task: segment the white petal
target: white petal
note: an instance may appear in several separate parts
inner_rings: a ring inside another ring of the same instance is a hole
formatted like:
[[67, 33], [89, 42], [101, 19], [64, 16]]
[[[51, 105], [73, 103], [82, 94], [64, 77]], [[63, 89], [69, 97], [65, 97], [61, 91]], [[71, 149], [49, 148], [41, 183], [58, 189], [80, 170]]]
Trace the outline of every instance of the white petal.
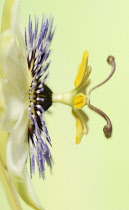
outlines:
[[34, 209], [38, 210], [42, 210], [44, 209], [40, 203], [36, 195], [32, 184], [31, 181], [30, 177], [26, 168], [26, 166], [23, 171], [23, 178], [20, 182], [18, 181], [16, 182], [15, 180], [14, 183], [16, 188], [18, 192], [21, 197], [26, 203], [28, 205]]
[[7, 168], [6, 163], [6, 149], [8, 138], [8, 133], [4, 132], [5, 131], [0, 130], [0, 155], [2, 162], [3, 165], [5, 169]]
[[2, 33], [3, 32], [7, 30], [11, 30], [10, 29], [14, 31], [15, 29], [16, 23], [18, 18], [20, 5], [21, 1], [22, 0], [6, 0], [4, 6], [2, 18], [1, 29]]
[[20, 30], [23, 29], [22, 26], [20, 19], [21, 19], [20, 16], [20, 10], [21, 0], [6, 0], [4, 6], [3, 13], [2, 17], [1, 30], [2, 33], [9, 30], [10, 31], [14, 34], [18, 41], [20, 45], [21, 50], [23, 53], [23, 46], [25, 46], [24, 40], [24, 36], [23, 34], [24, 30]]
[[7, 145], [6, 153], [7, 163], [7, 168], [9, 173], [12, 178], [17, 179], [21, 179], [23, 176], [22, 171], [25, 165], [26, 159], [27, 161], [28, 151], [28, 115], [28, 111], [26, 110], [20, 110], [22, 111], [17, 122], [12, 131], [10, 134]]
[[7, 132], [11, 132], [12, 129], [19, 117], [21, 112], [24, 108], [24, 103], [25, 103], [23, 99], [22, 100], [17, 90], [11, 82], [6, 79], [4, 79], [2, 89], [3, 87], [3, 91], [1, 93], [3, 97], [3, 102], [4, 110], [2, 115], [1, 124], [3, 130]]
[[0, 41], [0, 58], [1, 68], [4, 72], [4, 76], [6, 76], [8, 80], [9, 80], [12, 82], [19, 92], [19, 93], [23, 98], [26, 97], [26, 93], [28, 92], [28, 76], [26, 68], [27, 62], [25, 56], [25, 54], [21, 54], [22, 50], [19, 46], [15, 39], [14, 35], [9, 31], [6, 31], [6, 32], [2, 34]]
[[4, 77], [5, 79], [5, 73], [3, 68], [4, 66], [4, 59], [6, 55], [6, 50], [4, 49], [8, 48], [9, 45], [13, 38], [12, 35], [13, 34], [9, 32], [11, 31], [7, 31], [1, 35], [0, 38], [0, 73], [3, 79]]

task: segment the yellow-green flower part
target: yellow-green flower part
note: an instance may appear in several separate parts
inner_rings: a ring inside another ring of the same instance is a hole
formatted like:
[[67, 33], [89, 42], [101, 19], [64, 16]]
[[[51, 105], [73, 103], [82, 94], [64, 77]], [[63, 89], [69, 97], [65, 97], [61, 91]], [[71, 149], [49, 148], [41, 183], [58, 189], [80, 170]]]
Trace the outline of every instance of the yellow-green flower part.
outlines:
[[79, 66], [78, 72], [76, 77], [74, 83], [75, 88], [71, 91], [63, 93], [57, 94], [53, 94], [52, 97], [52, 101], [56, 103], [57, 102], [65, 104], [71, 106], [72, 110], [72, 113], [76, 119], [76, 135], [75, 140], [76, 144], [79, 144], [84, 134], [87, 134], [88, 132], [87, 124], [88, 118], [84, 111], [81, 109], [86, 105], [91, 109], [99, 114], [103, 117], [104, 117], [107, 123], [104, 127], [103, 129], [104, 133], [107, 138], [111, 137], [112, 131], [112, 126], [111, 122], [109, 118], [104, 112], [92, 105], [91, 106], [90, 97], [91, 93], [93, 90], [107, 82], [111, 77], [114, 74], [116, 66], [115, 65], [115, 61], [114, 57], [110, 56], [108, 57], [107, 61], [112, 67], [112, 69], [110, 75], [101, 83], [92, 88], [88, 93], [87, 95], [86, 91], [87, 87], [90, 83], [89, 76], [91, 72], [91, 68], [88, 64], [88, 55], [89, 57], [88, 51], [84, 51], [82, 58], [81, 64]]
[[76, 140], [76, 144], [79, 144], [81, 140], [83, 135], [88, 133], [87, 124], [88, 118], [87, 116], [82, 109], [84, 106], [88, 104], [89, 100], [86, 93], [86, 89], [89, 83], [89, 81], [88, 79], [91, 72], [91, 68], [92, 67], [88, 66], [88, 51], [84, 51], [82, 58], [81, 65], [80, 63], [79, 68], [74, 83], [75, 88], [72, 91], [64, 93], [58, 94], [53, 94], [52, 98], [53, 102], [58, 102], [71, 106], [73, 115], [76, 119]]

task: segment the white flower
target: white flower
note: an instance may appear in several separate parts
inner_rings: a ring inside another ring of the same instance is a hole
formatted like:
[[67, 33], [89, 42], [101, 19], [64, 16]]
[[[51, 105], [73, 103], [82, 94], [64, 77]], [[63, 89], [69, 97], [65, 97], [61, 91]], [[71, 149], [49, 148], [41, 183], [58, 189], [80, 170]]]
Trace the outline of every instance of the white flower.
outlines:
[[111, 136], [112, 126], [109, 118], [102, 111], [91, 105], [90, 100], [90, 94], [94, 89], [107, 81], [112, 75], [115, 69], [115, 63], [113, 57], [109, 57], [108, 63], [112, 65], [113, 69], [109, 77], [102, 83], [93, 88], [87, 96], [86, 89], [89, 83], [88, 78], [92, 68], [88, 66], [88, 51], [84, 52], [81, 64], [79, 68], [77, 76], [74, 83], [75, 88], [70, 92], [58, 94], [53, 94], [52, 92], [45, 83], [48, 75], [48, 69], [50, 62], [48, 59], [50, 52], [49, 48], [54, 34], [53, 25], [53, 18], [47, 19], [43, 16], [41, 26], [39, 29], [39, 22], [36, 17], [33, 25], [30, 16], [29, 19], [28, 26], [23, 33], [20, 26], [19, 9], [21, 0], [6, 0], [3, 12], [0, 39], [0, 66], [1, 84], [0, 107], [0, 162], [6, 171], [7, 175], [15, 186], [19, 194], [28, 205], [37, 210], [43, 209], [35, 194], [30, 178], [27, 171], [26, 164], [29, 155], [30, 161], [30, 169], [31, 177], [35, 172], [35, 164], [37, 163], [40, 176], [43, 177], [46, 163], [51, 167], [51, 155], [49, 147], [51, 144], [51, 140], [44, 119], [44, 113], [52, 104], [52, 102], [59, 102], [71, 106], [72, 112], [76, 119], [76, 141], [77, 145], [81, 141], [83, 134], [87, 134], [87, 122], [88, 118], [82, 109], [86, 105], [91, 109], [103, 116], [106, 120], [107, 124], [104, 128], [104, 132], [107, 138]]
[[3, 136], [0, 143], [4, 148], [0, 155], [4, 166], [24, 201], [29, 205], [36, 209], [43, 209], [35, 195], [26, 167], [26, 162], [29, 154], [30, 158], [30, 168], [31, 176], [35, 171], [35, 162], [37, 162], [40, 176], [43, 177], [46, 163], [51, 167], [51, 157], [50, 150], [48, 145], [51, 145], [51, 140], [44, 120], [43, 113], [52, 105], [52, 91], [44, 84], [47, 78], [50, 61], [47, 61], [50, 53], [49, 47], [54, 34], [52, 18], [48, 19], [42, 18], [41, 26], [39, 29], [39, 21], [35, 16], [35, 21], [33, 25], [30, 16], [28, 26], [24, 33], [21, 29], [19, 15], [20, 0], [6, 0], [4, 5], [1, 28], [0, 43], [0, 70], [2, 87], [1, 88], [1, 123], [1, 136]]

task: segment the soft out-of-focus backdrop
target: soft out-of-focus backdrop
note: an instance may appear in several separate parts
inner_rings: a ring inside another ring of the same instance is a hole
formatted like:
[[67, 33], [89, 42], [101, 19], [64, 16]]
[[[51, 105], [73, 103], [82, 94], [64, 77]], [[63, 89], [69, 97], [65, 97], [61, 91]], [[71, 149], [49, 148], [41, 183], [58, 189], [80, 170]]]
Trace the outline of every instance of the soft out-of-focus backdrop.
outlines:
[[[33, 18], [35, 14], [41, 18], [43, 13], [53, 16], [56, 27], [56, 31], [53, 42], [51, 46], [52, 52], [51, 58], [50, 75], [47, 82], [54, 92], [60, 92], [67, 91], [73, 88], [73, 82], [84, 50], [88, 49], [90, 53], [89, 62], [92, 67], [91, 82], [89, 89], [100, 82], [108, 76], [110, 69], [106, 61], [108, 55], [114, 55], [116, 59], [117, 69], [115, 74], [111, 80], [104, 86], [94, 92], [91, 96], [92, 103], [106, 112], [111, 118], [113, 125], [113, 134], [111, 139], [107, 140], [104, 136], [102, 130], [105, 121], [99, 116], [91, 111], [86, 106], [84, 109], [89, 117], [88, 125], [89, 127], [89, 134], [84, 136], [80, 145], [75, 145], [74, 139], [75, 137], [75, 120], [72, 115], [69, 107], [59, 104], [54, 104], [45, 116], [52, 141], [53, 146], [51, 149], [54, 161], [52, 173], [47, 167], [45, 180], [39, 179], [38, 172], [33, 178], [33, 182], [38, 196], [46, 210], [125, 210], [129, 210], [129, 1], [111, 0], [106, 1], [100, 0], [67, 0], [63, 1], [55, 0], [46, 0], [48, 1], [38, 0], [34, 1], [30, 0], [23, 0], [22, 5], [22, 15], [23, 23], [27, 25], [28, 15], [31, 14]], [[0, 193], [0, 209], [8, 210], [9, 208], [4, 191], [1, 184]], [[0, 0], [0, 17], [4, 2]], [[31, 209], [21, 201], [24, 209], [28, 210]]]

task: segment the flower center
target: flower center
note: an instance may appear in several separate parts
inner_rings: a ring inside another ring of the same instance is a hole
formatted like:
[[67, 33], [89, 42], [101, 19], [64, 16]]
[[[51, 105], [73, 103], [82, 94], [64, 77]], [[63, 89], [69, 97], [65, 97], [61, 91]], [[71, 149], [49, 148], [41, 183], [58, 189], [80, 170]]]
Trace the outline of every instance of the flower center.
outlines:
[[32, 113], [35, 114], [36, 114], [37, 111], [40, 111], [41, 113], [41, 114], [49, 108], [52, 104], [52, 91], [48, 88], [47, 84], [46, 86], [45, 84], [40, 86], [40, 84], [38, 81], [37, 84], [34, 88], [35, 89], [30, 88], [29, 93], [29, 97], [30, 103], [29, 108], [33, 107], [32, 109]]

